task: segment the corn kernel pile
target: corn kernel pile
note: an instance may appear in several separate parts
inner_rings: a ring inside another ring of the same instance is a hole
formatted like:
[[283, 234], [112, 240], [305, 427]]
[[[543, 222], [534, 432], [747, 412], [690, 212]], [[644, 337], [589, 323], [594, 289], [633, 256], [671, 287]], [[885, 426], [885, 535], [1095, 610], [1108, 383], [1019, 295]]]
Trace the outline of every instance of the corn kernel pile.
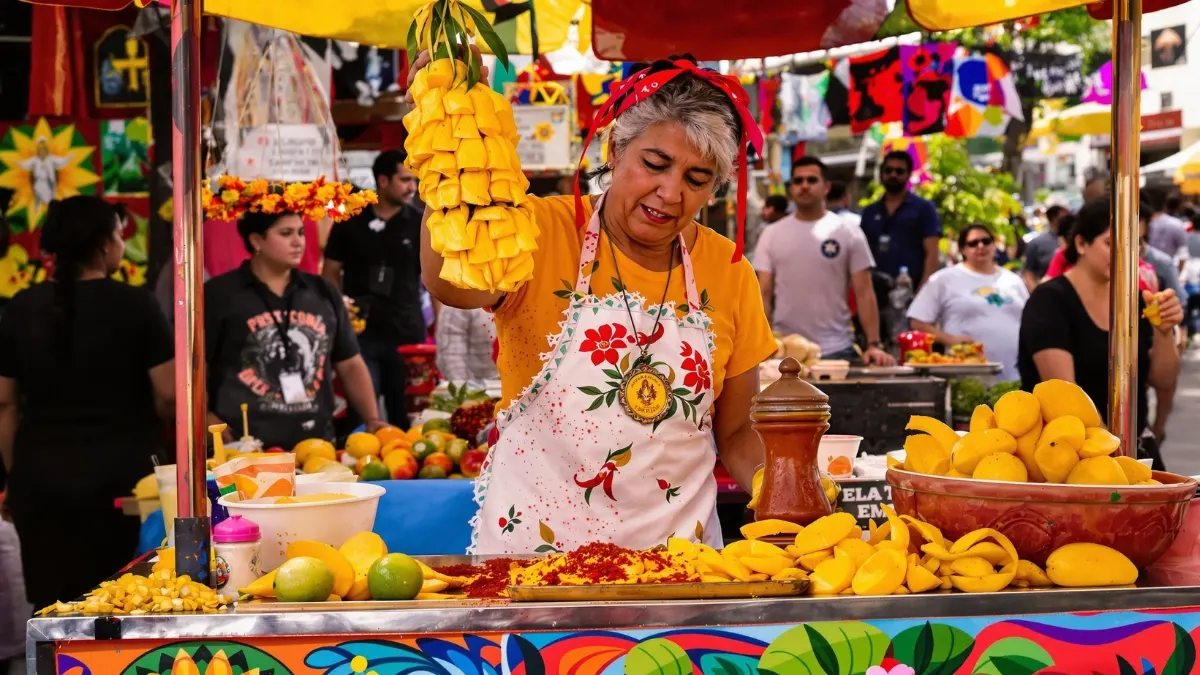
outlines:
[[523, 173], [515, 147], [520, 138], [509, 101], [479, 80], [479, 57], [467, 47], [467, 36], [479, 34], [495, 49], [498, 39], [482, 15], [454, 0], [438, 0], [419, 11], [409, 37], [410, 57], [425, 49], [436, 58], [417, 73], [410, 89], [415, 106], [403, 119], [408, 136], [405, 142], [407, 168], [419, 177], [419, 197], [433, 211], [427, 221], [432, 248], [444, 258], [440, 277], [460, 288], [502, 292], [512, 291], [532, 277], [538, 230], [526, 193], [530, 183]]
[[138, 615], [162, 613], [199, 612], [208, 614], [216, 613], [232, 602], [228, 596], [217, 594], [213, 589], [192, 580], [187, 575], [177, 576], [171, 569], [160, 569], [147, 576], [126, 574], [114, 581], [103, 581], [99, 587], [89, 592], [81, 602], [73, 603], [58, 602], [41, 610], [39, 614], [44, 616], [52, 612], [63, 614], [78, 613], [100, 615]]

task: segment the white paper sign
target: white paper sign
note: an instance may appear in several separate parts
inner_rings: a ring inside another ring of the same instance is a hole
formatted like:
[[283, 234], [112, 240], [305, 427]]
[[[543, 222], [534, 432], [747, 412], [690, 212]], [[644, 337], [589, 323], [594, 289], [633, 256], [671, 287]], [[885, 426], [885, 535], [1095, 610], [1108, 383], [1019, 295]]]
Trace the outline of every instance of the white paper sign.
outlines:
[[575, 163], [571, 153], [572, 141], [570, 117], [574, 112], [572, 107], [565, 105], [527, 105], [514, 107], [514, 117], [521, 139], [517, 149], [523, 170], [528, 171], [561, 170], [572, 168]]
[[334, 174], [334, 144], [338, 142], [323, 128], [317, 125], [301, 124], [272, 124], [245, 130], [240, 135], [240, 139], [231, 139], [229, 150], [229, 173], [246, 179], [263, 178], [279, 181], [311, 181], [323, 175], [332, 180]]
[[345, 150], [341, 155], [347, 174], [342, 178], [361, 188], [374, 190], [377, 186], [372, 165], [381, 152], [373, 150]]

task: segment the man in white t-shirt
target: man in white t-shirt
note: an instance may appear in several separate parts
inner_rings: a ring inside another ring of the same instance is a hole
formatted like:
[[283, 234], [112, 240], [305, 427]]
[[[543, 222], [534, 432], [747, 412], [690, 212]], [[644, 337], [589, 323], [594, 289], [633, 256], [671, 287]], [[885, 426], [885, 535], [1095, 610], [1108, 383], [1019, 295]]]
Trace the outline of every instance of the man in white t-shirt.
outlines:
[[789, 193], [796, 206], [795, 212], [778, 221], [761, 233], [754, 258], [767, 314], [778, 333], [802, 335], [820, 346], [823, 358], [856, 360], [847, 292], [852, 287], [856, 296], [860, 321], [870, 344], [863, 356], [868, 364], [893, 365], [895, 361], [880, 342], [878, 310], [870, 273], [874, 260], [862, 231], [826, 209], [825, 198], [830, 188], [824, 164], [815, 157], [803, 157], [793, 164]]

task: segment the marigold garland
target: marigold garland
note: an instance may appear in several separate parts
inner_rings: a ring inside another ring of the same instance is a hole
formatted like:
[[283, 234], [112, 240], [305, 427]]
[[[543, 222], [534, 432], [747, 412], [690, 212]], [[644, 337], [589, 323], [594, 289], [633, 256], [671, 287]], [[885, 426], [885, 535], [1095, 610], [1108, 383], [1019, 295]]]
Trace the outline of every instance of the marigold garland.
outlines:
[[294, 213], [316, 220], [328, 217], [335, 222], [341, 222], [355, 216], [368, 206], [379, 202], [376, 193], [370, 190], [353, 191], [351, 183], [326, 182], [324, 175], [311, 183], [296, 182], [292, 183], [272, 182], [262, 179], [247, 181], [235, 176], [223, 175], [216, 179], [217, 191], [211, 190], [209, 181], [203, 182], [202, 201], [206, 218], [218, 220], [237, 220], [249, 211], [269, 214]]

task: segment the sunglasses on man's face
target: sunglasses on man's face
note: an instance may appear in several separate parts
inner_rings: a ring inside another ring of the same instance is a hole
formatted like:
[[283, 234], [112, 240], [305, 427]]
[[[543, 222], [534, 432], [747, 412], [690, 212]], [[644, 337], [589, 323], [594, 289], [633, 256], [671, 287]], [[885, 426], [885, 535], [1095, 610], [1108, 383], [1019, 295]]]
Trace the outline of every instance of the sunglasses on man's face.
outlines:
[[792, 178], [792, 185], [802, 185], [806, 184], [811, 185], [815, 185], [820, 183], [822, 179], [816, 176], [798, 176]]
[[984, 246], [989, 246], [994, 243], [994, 239], [990, 237], [985, 237], [965, 242], [965, 248], [969, 249]]
[[881, 169], [881, 175], [894, 175], [901, 176], [909, 174], [908, 168], [892, 166], [886, 166]]

